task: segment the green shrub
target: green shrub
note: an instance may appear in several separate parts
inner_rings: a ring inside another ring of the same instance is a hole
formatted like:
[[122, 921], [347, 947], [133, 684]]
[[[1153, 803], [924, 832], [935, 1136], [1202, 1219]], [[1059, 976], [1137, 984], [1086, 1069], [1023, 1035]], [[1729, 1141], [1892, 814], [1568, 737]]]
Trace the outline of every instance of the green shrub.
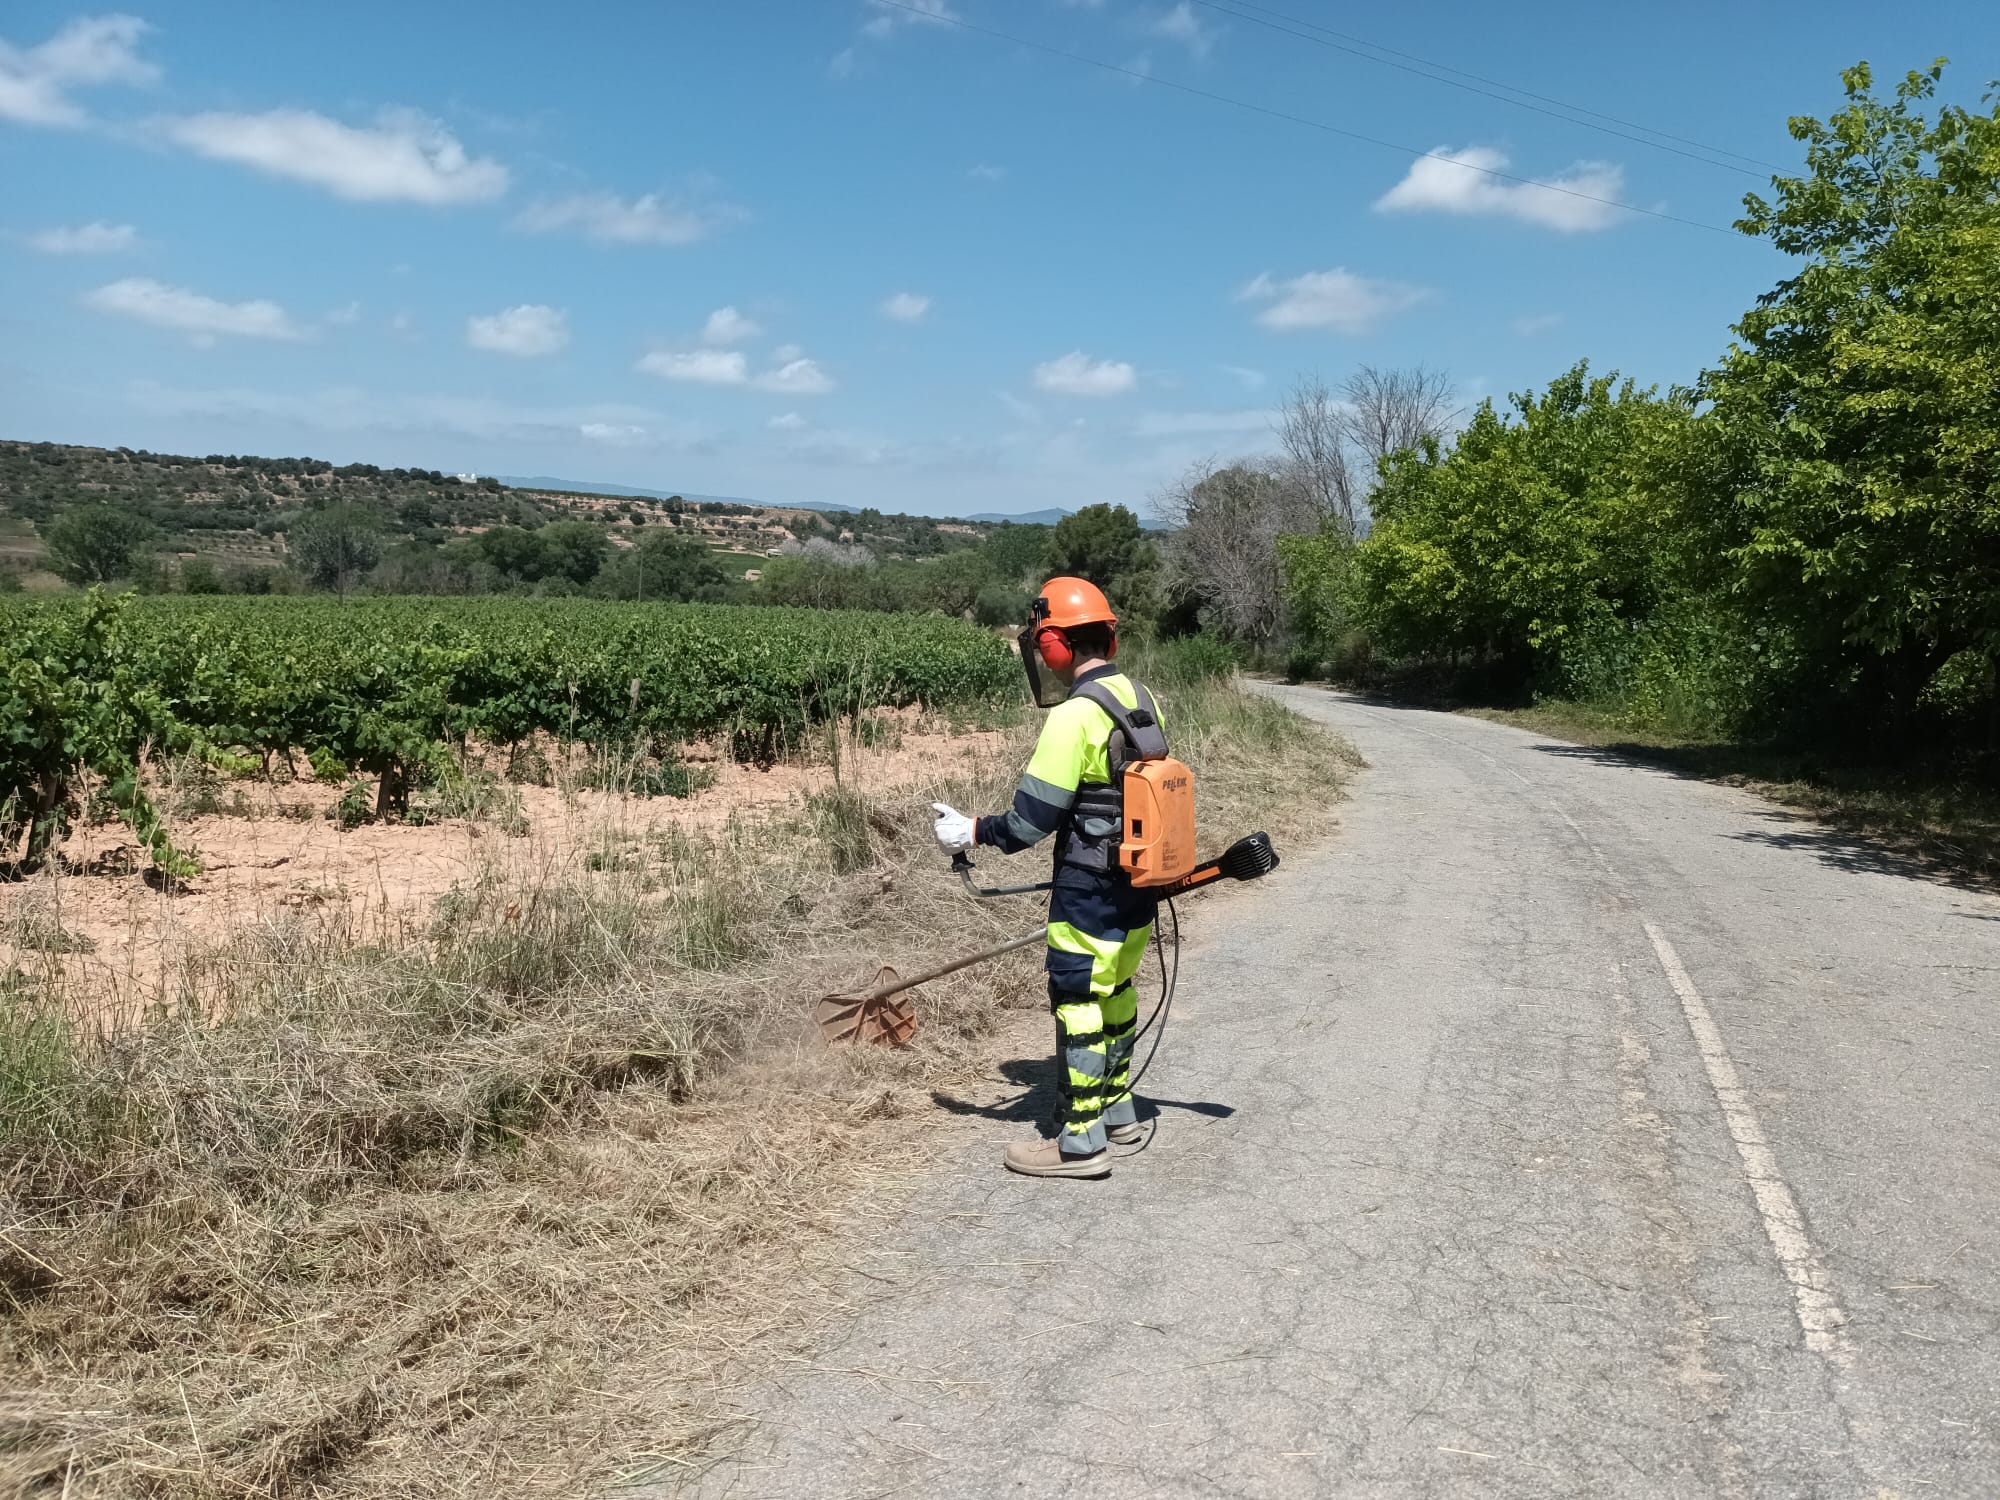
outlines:
[[1207, 633], [1147, 643], [1121, 653], [1120, 665], [1145, 683], [1167, 686], [1208, 682], [1226, 679], [1234, 674], [1240, 664], [1234, 648], [1219, 638]]

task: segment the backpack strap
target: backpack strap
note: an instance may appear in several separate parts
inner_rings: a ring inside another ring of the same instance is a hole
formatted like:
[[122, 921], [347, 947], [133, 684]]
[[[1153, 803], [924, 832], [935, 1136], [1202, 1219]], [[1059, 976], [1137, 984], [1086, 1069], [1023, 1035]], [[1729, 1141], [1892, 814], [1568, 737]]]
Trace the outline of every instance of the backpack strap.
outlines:
[[1073, 695], [1085, 698], [1104, 710], [1124, 737], [1127, 753], [1119, 761], [1158, 759], [1168, 754], [1167, 740], [1157, 714], [1157, 705], [1148, 688], [1134, 681], [1138, 704], [1128, 709], [1100, 679], [1075, 687]]

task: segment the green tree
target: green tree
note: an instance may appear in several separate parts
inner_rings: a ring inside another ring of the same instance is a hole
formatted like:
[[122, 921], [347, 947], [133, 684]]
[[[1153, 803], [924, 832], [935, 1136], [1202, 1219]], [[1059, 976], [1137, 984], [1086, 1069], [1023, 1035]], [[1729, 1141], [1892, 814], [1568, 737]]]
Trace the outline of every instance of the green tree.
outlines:
[[182, 561], [177, 572], [181, 592], [192, 595], [217, 595], [225, 592], [224, 580], [215, 563], [209, 558], [198, 556]]
[[340, 503], [308, 511], [295, 522], [286, 536], [287, 548], [300, 572], [313, 587], [334, 589], [344, 595], [355, 579], [375, 566], [382, 556], [382, 534], [374, 513], [358, 504]]
[[1807, 147], [1806, 175], [1777, 179], [1774, 201], [1748, 195], [1738, 228], [1805, 262], [1736, 324], [1737, 341], [1700, 387], [1713, 406], [1714, 443], [1680, 474], [1689, 515], [1719, 560], [1717, 588], [1772, 641], [1793, 690], [1846, 706], [1844, 717], [1900, 730], [1940, 667], [1957, 653], [1976, 653], [1989, 681], [2000, 662], [2000, 108], [1922, 110], [1942, 75], [1943, 62], [1906, 76], [1889, 102], [1876, 95], [1865, 63], [1843, 73], [1847, 105], [1828, 120], [1793, 118], [1790, 132]]
[[1153, 606], [1156, 560], [1154, 545], [1144, 534], [1134, 513], [1122, 505], [1094, 504], [1065, 517], [1050, 530], [1044, 562], [1049, 576], [1079, 576], [1101, 587], [1121, 617], [1146, 616]]
[[596, 577], [603, 564], [608, 539], [602, 528], [585, 521], [570, 520], [551, 523], [535, 534], [542, 550], [546, 576], [559, 576], [578, 586], [587, 585]]
[[1550, 679], [1618, 622], [1646, 617], [1658, 602], [1661, 516], [1636, 483], [1636, 458], [1659, 431], [1688, 421], [1688, 403], [1682, 396], [1661, 400], [1611, 376], [1592, 379], [1581, 362], [1541, 393], [1516, 394], [1512, 420], [1484, 402], [1448, 453], [1433, 439], [1389, 457], [1371, 502], [1376, 524], [1352, 556], [1360, 608], [1378, 644], [1393, 654], [1493, 662], [1518, 681]]
[[150, 521], [133, 512], [97, 502], [69, 507], [45, 528], [42, 536], [53, 570], [72, 583], [86, 585], [104, 583], [131, 576], [144, 562], [159, 533]]
[[662, 602], [680, 602], [721, 599], [727, 592], [729, 576], [714, 554], [705, 547], [669, 531], [656, 531], [646, 534], [636, 547], [622, 553], [603, 568], [597, 578], [598, 591], [612, 598]]
[[993, 577], [1002, 584], [1016, 588], [1042, 582], [1041, 571], [1049, 555], [1051, 527], [1037, 524], [1003, 523], [994, 528], [981, 546]]
[[523, 583], [535, 583], [550, 571], [548, 554], [540, 533], [513, 526], [494, 526], [472, 538], [472, 549], [478, 557], [507, 579]]

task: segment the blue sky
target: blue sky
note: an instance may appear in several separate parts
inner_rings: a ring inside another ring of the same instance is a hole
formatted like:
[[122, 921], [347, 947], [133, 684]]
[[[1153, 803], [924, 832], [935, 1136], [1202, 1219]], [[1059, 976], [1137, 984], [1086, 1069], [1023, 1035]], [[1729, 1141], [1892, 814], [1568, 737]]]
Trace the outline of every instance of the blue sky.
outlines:
[[[1191, 461], [1268, 447], [1268, 412], [1299, 373], [1421, 362], [1448, 370], [1468, 400], [1544, 382], [1581, 356], [1652, 383], [1689, 380], [1725, 346], [1728, 324], [1785, 270], [1763, 244], [1611, 204], [1724, 227], [1770, 173], [1712, 153], [1795, 167], [1785, 116], [1837, 108], [1839, 69], [1865, 57], [1883, 79], [1948, 54], [1948, 95], [1972, 102], [2000, 66], [2000, 11], [1988, 0], [1798, 7], [1408, 4], [1364, 9], [1311, 0], [744, 0], [642, 4], [150, 4], [121, 13], [13, 0], [0, 30], [0, 436], [530, 474], [944, 514], [1144, 499]], [[1383, 47], [1645, 127], [1635, 141], [1385, 65]], [[1278, 13], [1374, 43], [1373, 60], [1317, 42], [1259, 23]], [[1168, 87], [1169, 82], [1390, 143], [1379, 146]], [[1128, 71], [1091, 66], [967, 28], [993, 29]], [[1675, 155], [1651, 131], [1702, 143]]]

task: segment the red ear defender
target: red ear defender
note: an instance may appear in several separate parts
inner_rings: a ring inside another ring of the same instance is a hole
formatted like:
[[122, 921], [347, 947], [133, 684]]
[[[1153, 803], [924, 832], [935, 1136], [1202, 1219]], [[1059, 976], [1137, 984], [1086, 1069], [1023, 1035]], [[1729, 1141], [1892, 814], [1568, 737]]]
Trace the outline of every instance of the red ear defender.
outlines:
[[1071, 645], [1065, 633], [1053, 627], [1044, 627], [1036, 633], [1034, 640], [1035, 647], [1045, 663], [1053, 670], [1059, 672], [1067, 670], [1073, 663], [1074, 657]]

